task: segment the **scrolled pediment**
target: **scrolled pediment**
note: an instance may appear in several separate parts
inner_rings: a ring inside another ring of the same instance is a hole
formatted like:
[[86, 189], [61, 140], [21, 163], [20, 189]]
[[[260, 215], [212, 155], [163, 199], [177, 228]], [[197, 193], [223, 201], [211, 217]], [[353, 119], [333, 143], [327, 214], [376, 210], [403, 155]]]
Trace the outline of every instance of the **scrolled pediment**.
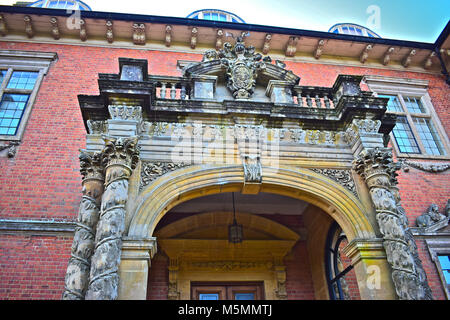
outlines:
[[188, 77], [207, 75], [213, 75], [225, 80], [227, 88], [232, 92], [234, 99], [247, 99], [251, 97], [255, 88], [257, 82], [266, 87], [270, 80], [282, 81], [289, 85], [297, 85], [301, 79], [291, 71], [285, 69], [285, 64], [279, 60], [274, 61], [268, 56], [263, 57], [260, 53], [256, 53], [253, 46], [246, 47], [242, 38], [238, 37], [234, 46], [228, 42], [224, 44], [223, 49], [218, 50], [207, 50], [204, 54], [201, 62], [191, 63], [187, 65], [183, 68], [183, 76]]

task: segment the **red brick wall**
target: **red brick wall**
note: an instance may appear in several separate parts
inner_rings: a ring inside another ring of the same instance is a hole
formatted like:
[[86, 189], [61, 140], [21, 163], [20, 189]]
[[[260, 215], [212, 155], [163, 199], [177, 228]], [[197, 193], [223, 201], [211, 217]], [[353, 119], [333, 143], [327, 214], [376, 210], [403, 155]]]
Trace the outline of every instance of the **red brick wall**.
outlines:
[[154, 257], [151, 262], [151, 266], [148, 277], [147, 298], [149, 300], [167, 300], [169, 280], [168, 275], [168, 270], [169, 260], [167, 256], [162, 252], [158, 252]]
[[[77, 98], [78, 94], [98, 94], [98, 73], [118, 73], [118, 57], [126, 57], [148, 60], [149, 74], [168, 75], [181, 75], [176, 68], [176, 60], [201, 60], [201, 54], [195, 54], [126, 49], [109, 49], [85, 46], [0, 42], [0, 49], [57, 52], [58, 58], [43, 81], [26, 127], [22, 142], [14, 158], [0, 158], [0, 217], [11, 219], [25, 218], [32, 219], [60, 219], [75, 220], [81, 195], [78, 150], [85, 147], [85, 133]], [[48, 280], [47, 288], [39, 287], [34, 280], [43, 271], [34, 268], [26, 269], [26, 277], [23, 271], [27, 263], [33, 265], [40, 261], [44, 264], [40, 257], [24, 254], [20, 263], [11, 263], [16, 255], [27, 251], [24, 238], [7, 236], [7, 250], [0, 255], [0, 264], [7, 267], [8, 273], [2, 273], [1, 288], [5, 288], [5, 283], [9, 283], [3, 276], [17, 275], [17, 284], [21, 290], [10, 289], [13, 294], [0, 290], [0, 298], [17, 298], [22, 294], [30, 293], [30, 298], [37, 298], [41, 295], [50, 298], [59, 298], [62, 291], [63, 277], [70, 251], [69, 240], [65, 240], [64, 246], [58, 242], [60, 238], [44, 237], [39, 251], [43, 257], [52, 257], [59, 256], [59, 262], [44, 275], [55, 280]], [[429, 80], [429, 93], [434, 107], [446, 131], [450, 130], [449, 105], [450, 91], [442, 77], [428, 74], [375, 69], [291, 62], [287, 61], [287, 68], [300, 76], [302, 85], [332, 86], [338, 74], [373, 74], [396, 77], [404, 77]], [[410, 218], [410, 224], [414, 223], [415, 217], [424, 212], [431, 202], [435, 202], [442, 209], [449, 196], [448, 174], [430, 174], [411, 169], [409, 173], [400, 172], [399, 183], [404, 206]], [[436, 274], [434, 268], [427, 269], [429, 278], [435, 278]], [[53, 282], [58, 282], [60, 292], [56, 293]], [[30, 237], [35, 241], [41, 237]]]
[[60, 299], [64, 288], [64, 278], [68, 260], [70, 256], [70, 249], [72, 242], [72, 237], [60, 236], [7, 235], [0, 235], [0, 299], [20, 299], [24, 300], [35, 299], [43, 300], [54, 299]]

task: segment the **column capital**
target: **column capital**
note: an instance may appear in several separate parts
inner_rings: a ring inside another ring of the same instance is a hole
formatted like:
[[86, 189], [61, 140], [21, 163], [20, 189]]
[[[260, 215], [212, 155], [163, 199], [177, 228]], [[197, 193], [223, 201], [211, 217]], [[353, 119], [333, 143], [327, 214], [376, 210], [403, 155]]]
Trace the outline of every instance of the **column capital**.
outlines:
[[139, 155], [138, 138], [137, 136], [129, 137], [113, 137], [104, 135], [102, 137], [105, 142], [105, 145], [102, 151], [102, 162], [106, 169], [108, 166], [117, 165], [123, 166], [129, 169], [130, 173], [136, 166], [139, 160]]

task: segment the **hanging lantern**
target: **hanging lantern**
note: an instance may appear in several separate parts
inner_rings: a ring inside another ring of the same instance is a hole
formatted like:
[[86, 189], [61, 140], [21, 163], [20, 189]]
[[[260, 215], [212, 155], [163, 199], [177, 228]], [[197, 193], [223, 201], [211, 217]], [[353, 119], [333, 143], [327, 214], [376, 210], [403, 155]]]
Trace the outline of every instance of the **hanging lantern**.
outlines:
[[235, 205], [234, 196], [234, 192], [232, 193], [233, 209], [233, 223], [228, 226], [228, 230], [229, 242], [232, 243], [241, 243], [243, 240], [243, 229], [242, 225], [237, 223], [236, 218]]

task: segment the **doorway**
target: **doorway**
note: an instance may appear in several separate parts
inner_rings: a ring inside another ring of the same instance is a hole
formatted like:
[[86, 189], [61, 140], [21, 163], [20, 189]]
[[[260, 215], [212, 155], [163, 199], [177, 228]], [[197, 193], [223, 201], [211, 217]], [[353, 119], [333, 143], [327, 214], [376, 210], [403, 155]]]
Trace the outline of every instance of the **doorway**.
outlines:
[[264, 288], [262, 282], [228, 282], [224, 283], [198, 282], [191, 282], [191, 299], [194, 300], [264, 300]]

